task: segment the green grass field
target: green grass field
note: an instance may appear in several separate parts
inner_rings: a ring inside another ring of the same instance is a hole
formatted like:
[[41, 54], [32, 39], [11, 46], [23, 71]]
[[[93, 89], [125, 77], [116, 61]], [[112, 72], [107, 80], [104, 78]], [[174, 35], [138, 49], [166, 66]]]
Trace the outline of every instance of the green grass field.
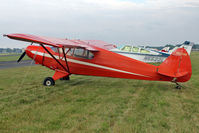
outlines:
[[175, 84], [167, 82], [156, 82], [133, 80], [98, 77], [80, 76], [72, 75], [70, 81], [56, 81], [56, 86], [52, 87], [46, 87], [42, 85], [43, 80], [45, 77], [53, 75], [53, 71], [41, 66], [37, 66], [9, 69], [0, 69], [0, 133], [12, 133], [17, 132], [22, 133], [33, 132], [37, 133], [74, 132], [72, 133], [83, 132], [87, 133], [92, 132], [100, 132], [129, 133], [133, 132], [142, 133], [165, 133], [170, 132], [189, 133], [195, 133], [199, 132], [199, 71], [199, 52], [192, 52], [191, 56], [193, 73], [191, 80], [183, 84], [184, 88], [181, 90], [175, 90]]

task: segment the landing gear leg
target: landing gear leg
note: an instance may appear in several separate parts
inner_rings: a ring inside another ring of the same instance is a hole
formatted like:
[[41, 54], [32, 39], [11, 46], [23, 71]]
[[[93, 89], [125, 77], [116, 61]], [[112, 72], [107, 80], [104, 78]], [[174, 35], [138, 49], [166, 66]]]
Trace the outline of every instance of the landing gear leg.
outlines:
[[176, 87], [174, 88], [178, 89], [182, 89], [182, 86], [178, 83], [177, 82], [177, 78], [175, 78], [171, 81], [176, 84]]
[[54, 86], [55, 84], [55, 82], [53, 78], [49, 77], [48, 77], [44, 79], [43, 84], [43, 85], [48, 86]]
[[60, 78], [60, 80], [70, 80], [70, 77], [69, 76], [65, 76], [67, 77]]
[[175, 81], [176, 85], [176, 89], [182, 89], [182, 86], [176, 82]]

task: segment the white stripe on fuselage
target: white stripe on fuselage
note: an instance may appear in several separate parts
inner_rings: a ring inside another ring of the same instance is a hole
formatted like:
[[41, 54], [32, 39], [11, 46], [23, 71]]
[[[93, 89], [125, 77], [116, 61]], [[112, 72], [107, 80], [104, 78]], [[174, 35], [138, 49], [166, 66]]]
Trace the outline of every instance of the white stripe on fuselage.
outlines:
[[[67, 57], [67, 61], [70, 62], [74, 63], [79, 64], [90, 66], [100, 68], [114, 71], [128, 74], [139, 76], [145, 77], [149, 77], [151, 76], [147, 76], [135, 73], [130, 72], [117, 69], [113, 68], [100, 65], [95, 64], [82, 61], [72, 59], [68, 58]], [[46, 53], [45, 54], [41, 52], [33, 51], [31, 51], [31, 53], [36, 54], [38, 55], [47, 57], [52, 58], [52, 56]], [[55, 56], [54, 54], [54, 57], [58, 59], [59, 57], [60, 56]], [[62, 59], [62, 60], [66, 61], [63, 59]]]

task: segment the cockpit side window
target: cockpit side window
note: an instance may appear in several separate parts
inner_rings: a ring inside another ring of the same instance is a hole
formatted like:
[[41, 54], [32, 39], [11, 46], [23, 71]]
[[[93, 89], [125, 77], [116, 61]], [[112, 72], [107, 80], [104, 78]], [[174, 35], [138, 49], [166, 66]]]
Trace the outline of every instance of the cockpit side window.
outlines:
[[75, 48], [74, 56], [85, 56], [85, 50], [82, 48]]
[[81, 58], [90, 59], [94, 58], [94, 57], [93, 53], [83, 48], [75, 48], [74, 55], [73, 56]]
[[65, 48], [65, 53], [67, 53], [69, 49], [70, 48]]
[[[75, 57], [89, 59], [93, 59], [94, 58], [94, 54], [90, 51], [83, 48], [65, 48], [64, 52], [69, 56], [74, 56]], [[58, 53], [60, 57], [63, 57], [63, 52], [62, 48], [51, 47], [51, 48], [54, 52]]]
[[[54, 52], [62, 54], [63, 52], [62, 48], [52, 47], [51, 48]], [[69, 49], [70, 48], [65, 48], [64, 51], [66, 54], [67, 52]]]
[[74, 52], [74, 48], [70, 48], [68, 52], [67, 51], [67, 55], [72, 56]]

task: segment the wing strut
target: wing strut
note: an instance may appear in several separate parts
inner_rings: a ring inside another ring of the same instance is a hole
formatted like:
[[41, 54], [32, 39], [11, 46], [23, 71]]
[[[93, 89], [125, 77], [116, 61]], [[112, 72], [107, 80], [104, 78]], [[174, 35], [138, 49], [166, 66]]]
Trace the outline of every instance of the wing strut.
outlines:
[[62, 49], [64, 56], [64, 57], [66, 64], [69, 75], [70, 73], [68, 63], [67, 58], [66, 60], [66, 56], [64, 48], [62, 48]]
[[[70, 73], [68, 68], [68, 70], [54, 57], [55, 56], [51, 54], [46, 47], [42, 44], [40, 44], [46, 51], [49, 55], [50, 54], [53, 59], [55, 59], [55, 60], [66, 72]], [[64, 55], [65, 55], [65, 54], [64, 53]]]

